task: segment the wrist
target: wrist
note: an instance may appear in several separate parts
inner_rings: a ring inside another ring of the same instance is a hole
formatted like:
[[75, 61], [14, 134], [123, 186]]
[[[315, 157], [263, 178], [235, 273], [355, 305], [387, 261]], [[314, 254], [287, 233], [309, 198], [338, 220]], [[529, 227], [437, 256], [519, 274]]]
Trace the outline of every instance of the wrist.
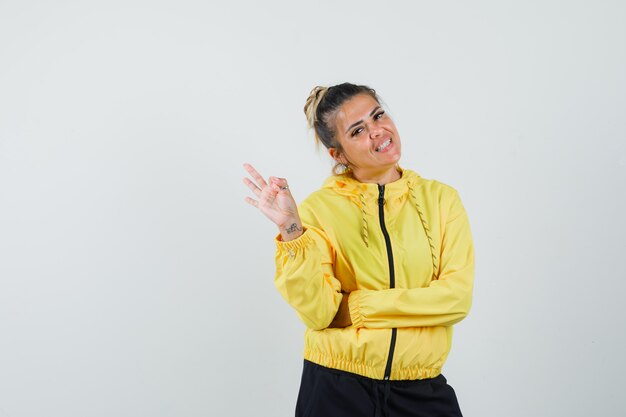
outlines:
[[288, 241], [293, 240], [299, 237], [303, 234], [303, 228], [300, 219], [293, 219], [279, 226], [279, 230], [283, 241]]

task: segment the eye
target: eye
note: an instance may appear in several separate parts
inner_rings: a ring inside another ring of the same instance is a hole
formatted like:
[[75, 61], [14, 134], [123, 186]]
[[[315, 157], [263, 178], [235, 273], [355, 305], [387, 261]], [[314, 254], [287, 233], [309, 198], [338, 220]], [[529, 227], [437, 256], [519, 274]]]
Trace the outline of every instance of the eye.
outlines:
[[353, 136], [353, 137], [359, 134], [363, 131], [363, 128], [361, 127], [358, 128], [352, 131], [351, 136]]
[[379, 112], [374, 115], [374, 119], [377, 120], [381, 119], [384, 116], [385, 112], [386, 111], [381, 111]]

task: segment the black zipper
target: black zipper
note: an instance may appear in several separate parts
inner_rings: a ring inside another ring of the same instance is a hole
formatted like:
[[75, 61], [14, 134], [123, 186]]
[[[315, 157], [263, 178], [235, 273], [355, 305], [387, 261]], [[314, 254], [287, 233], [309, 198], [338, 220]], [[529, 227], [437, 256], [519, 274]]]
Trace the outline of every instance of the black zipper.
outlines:
[[[379, 196], [378, 200], [380, 225], [385, 239], [386, 247], [388, 256], [390, 280], [390, 288], [395, 288], [395, 275], [392, 250], [391, 241], [384, 222], [384, 195], [385, 185], [378, 185], [379, 189]], [[395, 347], [397, 332], [397, 328], [393, 328], [392, 331], [389, 353], [384, 375], [384, 380], [389, 380], [391, 372], [393, 358]]]

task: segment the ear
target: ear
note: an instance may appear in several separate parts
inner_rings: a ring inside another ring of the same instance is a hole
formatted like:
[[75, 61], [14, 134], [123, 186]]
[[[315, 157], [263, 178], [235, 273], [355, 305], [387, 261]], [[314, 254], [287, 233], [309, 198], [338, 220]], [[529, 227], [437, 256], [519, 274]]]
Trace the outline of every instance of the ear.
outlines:
[[335, 148], [328, 148], [328, 152], [331, 158], [340, 163], [347, 165], [347, 161], [342, 153], [340, 152]]

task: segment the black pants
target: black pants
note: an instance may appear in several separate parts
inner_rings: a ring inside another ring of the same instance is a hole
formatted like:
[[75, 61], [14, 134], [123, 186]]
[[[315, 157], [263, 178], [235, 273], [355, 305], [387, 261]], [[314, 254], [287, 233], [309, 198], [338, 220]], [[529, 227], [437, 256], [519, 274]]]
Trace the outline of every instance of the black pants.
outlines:
[[305, 360], [301, 384], [296, 407], [296, 417], [462, 417], [455, 393], [443, 375], [428, 379], [405, 381], [387, 381], [371, 379], [358, 375], [321, 366]]

